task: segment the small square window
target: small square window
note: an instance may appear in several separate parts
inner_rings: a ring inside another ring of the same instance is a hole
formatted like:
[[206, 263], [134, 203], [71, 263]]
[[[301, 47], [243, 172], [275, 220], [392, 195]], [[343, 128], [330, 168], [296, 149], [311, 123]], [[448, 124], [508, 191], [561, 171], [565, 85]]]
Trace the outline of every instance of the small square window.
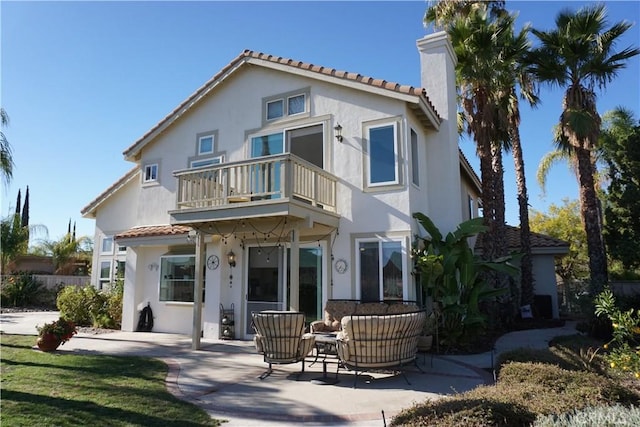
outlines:
[[143, 179], [145, 183], [148, 182], [153, 182], [157, 181], [158, 168], [158, 164], [151, 164], [145, 166]]
[[274, 101], [267, 103], [267, 120], [271, 120], [283, 117], [284, 113], [284, 103], [282, 99]]
[[213, 153], [214, 142], [214, 138], [211, 134], [210, 136], [201, 137], [199, 140], [198, 151], [198, 155], [204, 154]]
[[288, 114], [290, 115], [297, 114], [305, 112], [305, 94], [294, 96], [288, 98]]

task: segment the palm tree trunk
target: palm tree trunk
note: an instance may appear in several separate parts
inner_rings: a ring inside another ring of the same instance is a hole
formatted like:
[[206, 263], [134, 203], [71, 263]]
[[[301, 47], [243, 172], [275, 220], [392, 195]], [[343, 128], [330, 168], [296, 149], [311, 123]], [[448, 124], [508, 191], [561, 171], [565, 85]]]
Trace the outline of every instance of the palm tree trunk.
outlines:
[[520, 239], [522, 256], [521, 263], [521, 288], [520, 305], [530, 305], [534, 303], [535, 288], [533, 278], [530, 232], [528, 209], [528, 197], [526, 184], [525, 169], [523, 154], [518, 127], [510, 122], [510, 133], [517, 187], [517, 194], [519, 208], [520, 228]]
[[601, 292], [608, 280], [606, 254], [601, 229], [600, 214], [597, 195], [595, 189], [591, 152], [587, 149], [583, 147], [575, 147], [578, 167], [578, 177], [580, 185], [579, 193], [581, 214], [584, 224], [587, 241], [587, 247], [589, 259], [589, 265], [591, 276], [591, 286], [590, 284], [591, 295], [594, 296]]
[[496, 255], [495, 234], [495, 224], [494, 191], [494, 185], [493, 172], [490, 151], [490, 144], [483, 141], [477, 140], [476, 144], [480, 162], [482, 193], [482, 208], [484, 224], [488, 230], [481, 234], [481, 239], [482, 255], [483, 259], [488, 260], [495, 259]]

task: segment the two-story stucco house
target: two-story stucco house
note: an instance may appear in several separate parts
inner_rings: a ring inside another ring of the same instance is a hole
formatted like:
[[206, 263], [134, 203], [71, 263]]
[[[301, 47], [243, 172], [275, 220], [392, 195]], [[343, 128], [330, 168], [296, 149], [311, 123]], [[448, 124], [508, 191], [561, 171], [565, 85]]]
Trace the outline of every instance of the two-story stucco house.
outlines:
[[411, 214], [420, 211], [430, 216], [443, 231], [451, 231], [462, 221], [476, 215], [480, 181], [458, 149], [456, 117], [455, 56], [445, 33], [436, 33], [416, 42], [421, 60], [421, 89], [246, 50], [124, 151], [124, 157], [136, 166], [83, 209], [83, 216], [96, 219], [93, 283], [98, 287], [113, 280], [116, 270], [124, 276], [123, 330], [135, 330], [140, 309], [149, 303], [154, 313], [154, 331], [192, 334], [197, 346], [200, 338], [224, 338], [220, 310], [233, 308], [234, 328], [224, 332], [240, 339], [251, 337], [250, 312], [265, 309], [301, 309], [310, 321], [322, 317], [323, 304], [329, 297], [372, 300], [417, 298], [410, 256], [413, 235], [422, 233]]

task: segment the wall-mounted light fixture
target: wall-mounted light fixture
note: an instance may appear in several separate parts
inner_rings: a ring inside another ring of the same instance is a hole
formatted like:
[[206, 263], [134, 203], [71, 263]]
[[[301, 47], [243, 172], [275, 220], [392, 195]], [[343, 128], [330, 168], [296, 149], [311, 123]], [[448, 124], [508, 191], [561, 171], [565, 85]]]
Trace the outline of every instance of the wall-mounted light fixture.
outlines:
[[227, 259], [230, 266], [231, 267], [235, 267], [236, 265], [236, 256], [233, 251], [230, 251], [227, 255]]
[[338, 141], [341, 142], [343, 141], [342, 130], [342, 126], [338, 123], [334, 128], [335, 132], [336, 132], [335, 136]]
[[193, 229], [189, 231], [187, 237], [187, 241], [190, 243], [195, 243], [198, 233], [195, 229]]
[[[227, 260], [230, 267], [233, 268], [236, 266], [236, 257], [235, 252], [231, 251], [227, 253]], [[231, 270], [230, 273], [229, 278], [230, 288], [232, 287], [233, 275]]]

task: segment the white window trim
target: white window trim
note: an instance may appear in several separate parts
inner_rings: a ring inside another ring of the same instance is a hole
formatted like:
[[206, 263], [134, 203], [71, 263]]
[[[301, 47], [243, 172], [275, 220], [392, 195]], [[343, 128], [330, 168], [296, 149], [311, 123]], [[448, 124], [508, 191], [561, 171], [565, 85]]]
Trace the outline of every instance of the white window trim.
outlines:
[[[366, 123], [364, 126], [364, 131], [365, 149], [366, 153], [364, 159], [365, 163], [364, 167], [365, 175], [365, 188], [374, 189], [376, 190], [388, 187], [397, 187], [401, 185], [400, 168], [400, 152], [399, 129], [399, 118], [393, 118], [393, 119], [382, 121], [378, 121], [371, 123]], [[376, 183], [371, 183], [371, 157], [370, 134], [370, 130], [378, 128], [388, 127], [389, 126], [393, 126], [394, 148], [394, 164], [395, 180]]]
[[[113, 280], [113, 259], [102, 259], [99, 261], [98, 282], [98, 290], [102, 290], [105, 289], [105, 285], [107, 286], [111, 284]], [[102, 267], [103, 263], [109, 263], [109, 268], [108, 277], [102, 277]]]
[[[306, 113], [307, 111], [307, 97], [305, 93], [300, 93], [298, 94], [292, 95], [287, 97], [286, 108], [286, 115], [291, 117], [301, 115]], [[303, 103], [304, 107], [303, 111], [296, 113], [291, 113], [289, 110], [289, 101], [293, 98], [299, 97], [302, 96], [303, 98]]]
[[[410, 166], [411, 170], [411, 181], [414, 187], [420, 189], [420, 150], [420, 140], [417, 132], [412, 128], [410, 128], [409, 135], [409, 148], [411, 155], [411, 162]], [[416, 137], [415, 152], [413, 146], [412, 135], [415, 133]]]
[[[355, 262], [355, 272], [354, 270], [356, 285], [356, 299], [361, 300], [361, 276], [360, 253], [360, 243], [373, 242], [378, 242], [379, 260], [382, 259], [382, 242], [395, 242], [401, 244], [402, 256], [402, 263], [403, 273], [402, 282], [403, 300], [408, 300], [408, 285], [409, 275], [407, 261], [407, 238], [398, 236], [393, 237], [385, 236], [378, 236], [376, 237], [364, 237], [355, 239], [355, 254], [354, 258]], [[379, 297], [384, 295], [384, 285], [383, 281], [380, 281], [379, 288]], [[382, 263], [379, 263], [378, 277], [382, 277]]]
[[[310, 102], [310, 87], [273, 95], [262, 99], [262, 109], [263, 125], [265, 125], [302, 117], [310, 117], [310, 111], [311, 107]], [[304, 107], [303, 111], [295, 113], [291, 113], [289, 110], [289, 99], [302, 96], [304, 101], [303, 103]], [[268, 105], [277, 102], [282, 102], [282, 116], [271, 118], [268, 117]]]
[[[209, 155], [214, 153], [215, 151], [215, 146], [216, 140], [215, 133], [212, 133], [208, 134], [202, 135], [198, 137], [197, 150], [197, 154], [198, 156], [205, 155]], [[212, 141], [211, 146], [211, 151], [202, 151], [201, 148], [201, 144], [202, 140], [207, 138], [211, 138]]]
[[[113, 236], [104, 235], [101, 239], [100, 246], [100, 254], [106, 254], [111, 255], [114, 253], [115, 241], [113, 237]], [[103, 251], [104, 246], [104, 242], [107, 240], [111, 240], [111, 250], [107, 251]]]
[[[162, 260], [168, 258], [180, 258], [189, 257], [194, 258], [194, 264], [195, 262], [195, 254], [191, 254], [187, 253], [188, 254], [163, 255], [159, 257], [158, 278], [158, 284], [157, 288], [158, 292], [158, 301], [163, 304], [186, 305], [193, 305], [194, 301], [185, 301], [165, 300], [161, 300], [161, 290], [162, 274]], [[194, 299], [195, 297], [195, 273], [193, 279], [181, 279], [184, 280], [192, 280], [194, 285]]]
[[[143, 166], [142, 174], [142, 178], [143, 184], [148, 184], [155, 183], [159, 182], [159, 163], [148, 163]], [[147, 179], [147, 169], [150, 168], [154, 168], [155, 166], [155, 178]]]
[[[224, 155], [219, 155], [217, 156], [207, 157], [191, 159], [190, 162], [190, 168], [194, 169], [195, 168], [201, 168], [208, 167], [224, 163]], [[214, 161], [212, 164], [196, 166], [193, 165], [196, 163], [203, 162], [207, 162], [205, 161]]]
[[[287, 111], [287, 107], [284, 98], [276, 98], [278, 99], [273, 99], [265, 102], [265, 120], [268, 122], [272, 122], [283, 118], [287, 116], [286, 111]], [[276, 117], [270, 118], [268, 112], [269, 108], [268, 108], [270, 104], [273, 104], [278, 102], [282, 102], [282, 115]]]

